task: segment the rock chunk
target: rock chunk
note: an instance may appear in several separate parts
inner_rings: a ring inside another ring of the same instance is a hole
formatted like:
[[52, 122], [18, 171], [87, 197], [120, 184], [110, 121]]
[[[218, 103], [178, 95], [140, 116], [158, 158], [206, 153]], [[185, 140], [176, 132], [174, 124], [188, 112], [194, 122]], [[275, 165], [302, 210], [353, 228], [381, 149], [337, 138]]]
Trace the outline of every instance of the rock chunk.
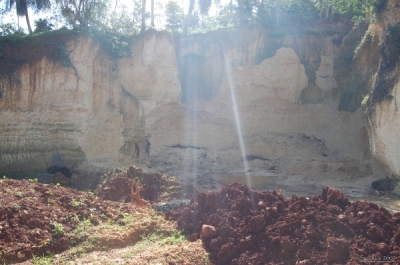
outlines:
[[399, 180], [394, 179], [386, 177], [387, 178], [380, 179], [372, 182], [371, 185], [372, 188], [378, 191], [394, 191], [399, 181]]
[[266, 224], [265, 220], [263, 215], [259, 215], [254, 217], [249, 221], [249, 227], [250, 231], [251, 231], [255, 233], [260, 231], [265, 228]]
[[204, 240], [204, 239], [208, 239], [214, 237], [216, 234], [216, 230], [214, 226], [207, 225], [203, 225], [201, 231], [200, 238]]
[[344, 263], [348, 260], [349, 256], [349, 241], [343, 238], [334, 238], [330, 237], [328, 238], [327, 239], [327, 252], [326, 256], [328, 264], [329, 263]]
[[327, 204], [331, 204], [336, 205], [342, 208], [348, 205], [349, 205], [349, 203], [348, 199], [344, 197], [342, 193], [337, 189], [329, 187], [325, 187], [324, 189], [323, 187], [322, 195], [323, 201], [327, 203]]

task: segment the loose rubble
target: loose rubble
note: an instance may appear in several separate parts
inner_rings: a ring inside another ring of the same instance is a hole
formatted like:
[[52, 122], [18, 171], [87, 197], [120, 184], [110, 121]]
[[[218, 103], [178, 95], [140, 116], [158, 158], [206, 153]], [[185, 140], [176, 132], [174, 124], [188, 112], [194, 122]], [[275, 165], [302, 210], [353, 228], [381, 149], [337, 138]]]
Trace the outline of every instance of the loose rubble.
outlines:
[[390, 214], [386, 209], [366, 201], [349, 202], [338, 189], [325, 187], [320, 195], [309, 198], [293, 196], [286, 199], [279, 191], [267, 192], [262, 192], [251, 189], [244, 185], [236, 183], [225, 187], [219, 192], [200, 193], [189, 205], [181, 205], [179, 209], [167, 212], [166, 218], [177, 220], [178, 227], [186, 231], [190, 240], [195, 240], [201, 238], [205, 247], [211, 254], [212, 260], [217, 264], [245, 265], [250, 264], [291, 264], [296, 265], [327, 264], [356, 264], [373, 259], [400, 262], [400, 213]]
[[102, 184], [95, 190], [94, 194], [103, 200], [107, 200], [123, 202], [131, 202], [131, 185], [136, 178], [142, 187], [140, 194], [143, 199], [153, 202], [167, 201], [178, 197], [181, 191], [181, 186], [177, 179], [160, 173], [155, 173], [151, 174], [143, 172], [141, 168], [131, 166], [126, 169], [118, 169], [108, 174], [103, 175], [102, 180]]

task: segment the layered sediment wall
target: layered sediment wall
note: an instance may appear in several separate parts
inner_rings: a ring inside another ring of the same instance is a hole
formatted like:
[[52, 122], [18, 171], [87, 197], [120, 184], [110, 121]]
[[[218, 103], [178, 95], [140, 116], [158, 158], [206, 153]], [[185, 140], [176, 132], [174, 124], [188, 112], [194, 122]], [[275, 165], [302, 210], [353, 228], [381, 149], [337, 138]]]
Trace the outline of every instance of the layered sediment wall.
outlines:
[[[130, 42], [130, 57], [114, 58], [102, 48], [98, 42], [85, 35], [73, 34], [61, 45], [56, 43], [46, 51], [46, 41], [35, 43], [38, 55], [25, 60], [20, 60], [24, 54], [22, 46], [11, 45], [4, 48], [2, 60], [3, 67], [0, 77], [0, 172], [14, 174], [42, 172], [50, 165], [61, 164], [74, 168], [85, 167], [112, 167], [137, 163], [168, 169], [231, 170], [264, 169], [275, 168], [292, 173], [311, 171], [319, 172], [372, 174], [370, 144], [374, 148], [372, 153], [384, 163], [386, 158], [375, 150], [386, 150], [386, 145], [375, 145], [388, 129], [376, 120], [382, 120], [379, 108], [370, 124], [376, 124], [373, 134], [368, 129], [365, 108], [361, 107], [362, 98], [372, 90], [375, 83], [371, 81], [371, 75], [377, 73], [381, 57], [377, 41], [366, 41], [359, 47], [370, 27], [363, 25], [357, 28], [345, 22], [311, 27], [298, 26], [276, 30], [262, 28], [230, 29], [178, 38], [174, 38], [167, 32], [148, 31]], [[145, 140], [151, 141], [151, 157], [144, 156]], [[135, 142], [142, 147], [141, 159], [134, 159]], [[391, 107], [385, 107], [385, 111], [396, 113]], [[391, 169], [397, 167], [387, 162]]]

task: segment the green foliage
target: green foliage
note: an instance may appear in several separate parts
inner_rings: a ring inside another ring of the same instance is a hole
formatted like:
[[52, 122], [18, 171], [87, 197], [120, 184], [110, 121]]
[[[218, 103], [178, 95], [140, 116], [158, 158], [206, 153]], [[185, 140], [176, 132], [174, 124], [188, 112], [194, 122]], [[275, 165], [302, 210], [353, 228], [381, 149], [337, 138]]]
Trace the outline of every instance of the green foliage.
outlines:
[[134, 0], [133, 3], [133, 9], [131, 14], [132, 16], [133, 24], [132, 24], [136, 31], [138, 32], [140, 31], [142, 16], [141, 10], [142, 2], [141, 0]]
[[67, 49], [65, 45], [59, 45], [57, 49], [57, 56], [62, 66], [67, 67], [72, 67], [73, 65], [70, 59], [70, 53]]
[[138, 0], [133, 0], [133, 10], [128, 9], [127, 7], [123, 5], [113, 11], [109, 13], [105, 12], [99, 22], [94, 24], [89, 25], [89, 31], [96, 33], [102, 32], [103, 33], [107, 33], [119, 37], [124, 36], [126, 37], [138, 34], [140, 30], [141, 22], [141, 14], [140, 10], [141, 6], [141, 2]]
[[113, 58], [119, 58], [128, 57], [131, 55], [131, 51], [128, 43], [129, 37], [119, 35], [114, 32], [108, 31], [96, 31], [94, 30], [90, 32], [90, 33], [93, 38], [99, 42], [102, 49], [109, 53], [109, 55]]
[[18, 0], [7, 0], [5, 1], [6, 5], [6, 11], [10, 11], [14, 9], [14, 5], [18, 16], [25, 16], [28, 28], [30, 34], [32, 34], [32, 32], [29, 20], [28, 9], [32, 9], [36, 12], [50, 8], [51, 4], [50, 5], [50, 0], [31, 0], [27, 1], [27, 0], [22, 1]]
[[130, 14], [126, 8], [119, 12], [113, 12], [110, 16], [108, 20], [107, 24], [103, 24], [102, 30], [107, 31], [113, 32], [116, 36], [129, 36], [134, 35], [138, 33], [140, 29], [140, 24], [136, 21], [135, 17]]
[[81, 201], [74, 198], [72, 201], [72, 206], [74, 207], [78, 207], [82, 205], [82, 202]]
[[161, 248], [165, 246], [171, 246], [178, 245], [182, 243], [187, 242], [186, 238], [181, 231], [176, 230], [164, 229], [160, 228], [155, 230], [150, 233], [141, 233], [140, 236], [141, 240], [131, 247], [130, 252], [127, 253], [126, 256], [128, 258], [137, 254], [149, 248], [155, 248], [153, 247]]
[[183, 9], [178, 5], [176, 1], [169, 1], [166, 5], [165, 15], [166, 19], [166, 28], [170, 30], [174, 33], [178, 33], [182, 31], [183, 30], [184, 14]]
[[15, 197], [16, 196], [20, 198], [22, 198], [24, 195], [24, 193], [20, 191], [19, 191], [15, 193]]
[[178, 244], [186, 241], [186, 237], [183, 235], [181, 231], [176, 230], [170, 231], [166, 231], [162, 229], [158, 229], [152, 233], [146, 236], [145, 235], [145, 240], [149, 243], [157, 242], [160, 245], [167, 245], [165, 244], [172, 245], [178, 245]]
[[218, 23], [223, 27], [230, 27], [237, 24], [236, 16], [235, 15], [233, 11], [233, 7], [229, 5], [225, 6], [223, 6], [219, 12], [218, 17]]
[[368, 20], [370, 21], [376, 19], [376, 13], [381, 12], [385, 8], [387, 0], [366, 0], [362, 1], [356, 0], [332, 0], [332, 9], [346, 18], [355, 20], [357, 22], [364, 20]]
[[52, 256], [54, 255], [46, 256], [48, 257], [44, 256], [40, 257], [33, 255], [32, 260], [32, 264], [35, 265], [52, 265], [53, 263], [52, 261], [54, 257]]
[[363, 97], [363, 99], [361, 103], [361, 106], [365, 107], [367, 104], [369, 100], [370, 96], [370, 94], [367, 94], [367, 95]]
[[38, 179], [36, 178], [32, 179], [28, 179], [28, 182], [31, 183], [38, 183]]
[[74, 29], [81, 30], [91, 28], [95, 28], [102, 24], [102, 22], [107, 16], [107, 11], [110, 7], [110, 2], [106, 0], [58, 0], [58, 4], [60, 5], [61, 13], [70, 27]]
[[82, 29], [93, 37], [97, 41], [98, 41], [102, 49], [108, 53], [113, 58], [118, 58], [129, 57], [131, 53], [129, 45], [129, 41], [131, 37], [139, 33], [141, 22], [141, 1], [137, 0], [133, 0], [133, 11], [130, 10], [123, 5], [119, 8], [110, 13], [106, 10], [110, 8], [110, 3], [104, 0], [99, 2], [99, 6], [95, 8], [95, 13], [98, 15], [93, 15], [83, 27], [79, 25], [75, 25], [71, 22], [72, 27]]
[[[156, 17], [160, 25], [164, 28], [178, 34], [184, 31], [193, 33], [211, 31], [223, 27], [228, 27], [242, 25], [248, 25], [277, 26], [294, 24], [315, 23], [324, 19], [331, 21], [340, 17], [353, 20], [356, 24], [366, 20], [370, 21], [376, 19], [376, 13], [381, 12], [386, 6], [387, 0], [271, 0], [264, 1], [248, 0], [233, 0], [224, 5], [220, 5], [221, 1], [215, 0], [191, 0], [186, 2], [193, 3], [190, 15], [185, 14], [180, 1], [174, 0], [158, 1], [158, 10], [162, 10], [158, 16], [156, 7]], [[132, 5], [128, 8], [122, 4], [107, 0], [55, 0], [52, 9], [52, 18], [39, 19], [35, 21], [36, 28], [34, 32], [42, 32], [49, 31], [59, 26], [60, 20], [56, 17], [62, 17], [67, 27], [76, 30], [93, 31], [103, 39], [104, 44], [114, 57], [122, 57], [127, 55], [125, 48], [125, 41], [123, 37], [135, 35], [140, 32], [142, 16], [142, 0], [131, 0]], [[37, 11], [50, 7], [50, 0], [29, 0], [26, 7]], [[17, 30], [10, 24], [2, 24], [0, 28], [0, 36], [15, 34]], [[22, 1], [12, 0], [7, 0], [9, 10], [9, 4], [18, 5], [17, 10], [21, 16], [26, 14]], [[213, 4], [219, 15], [208, 16], [208, 12]], [[149, 11], [145, 15], [145, 21], [150, 18]], [[156, 29], [162, 29], [159, 25]]]
[[53, 227], [52, 231], [54, 235], [59, 236], [64, 234], [64, 228], [62, 224], [55, 221], [54, 221], [52, 222], [51, 223], [51, 224]]
[[13, 206], [13, 208], [17, 211], [19, 211], [21, 208], [22, 207], [18, 204], [16, 202]]
[[48, 18], [43, 18], [45, 19], [40, 18], [39, 19], [34, 21], [35, 27], [36, 27], [34, 32], [37, 33], [41, 32], [45, 32], [53, 30], [54, 26], [50, 21]]
[[294, 18], [294, 21], [299, 22], [311, 22], [315, 21], [319, 19], [318, 11], [314, 1], [309, 0], [305, 0], [297, 1], [291, 0], [293, 1], [284, 1], [282, 5], [283, 12], [284, 12], [293, 18]]
[[285, 24], [304, 23], [317, 21], [319, 17], [318, 14], [318, 7], [315, 1], [309, 0], [277, 0], [263, 1], [260, 3], [249, 1], [238, 1], [237, 5], [235, 4], [226, 6], [222, 8], [220, 13], [221, 23], [223, 25], [229, 24], [234, 25], [259, 24], [265, 26], [272, 26]]
[[212, 17], [206, 16], [208, 17], [204, 17], [198, 24], [197, 27], [191, 30], [191, 33], [203, 33], [213, 31], [223, 27], [219, 21], [219, 18], [217, 17]]
[[49, 196], [50, 196], [54, 195], [53, 191], [49, 189], [44, 192], [44, 193]]
[[6, 36], [14, 34], [18, 32], [18, 31], [11, 23], [8, 23], [0, 25], [0, 36]]

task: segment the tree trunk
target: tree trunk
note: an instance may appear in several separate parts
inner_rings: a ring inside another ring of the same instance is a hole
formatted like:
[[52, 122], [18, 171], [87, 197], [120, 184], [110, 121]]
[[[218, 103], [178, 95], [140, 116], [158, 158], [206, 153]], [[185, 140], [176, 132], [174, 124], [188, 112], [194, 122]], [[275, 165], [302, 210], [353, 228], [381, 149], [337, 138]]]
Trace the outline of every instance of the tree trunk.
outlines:
[[323, 18], [323, 14], [324, 8], [323, 9], [324, 5], [323, 0], [318, 0], [319, 5], [320, 9], [320, 20], [324, 19]]
[[151, 0], [151, 27], [154, 27], [155, 26], [154, 21], [154, 0]]
[[30, 35], [31, 34], [33, 33], [33, 32], [30, 24], [28, 12], [28, 9], [27, 9], [25, 14], [28, 30]]
[[141, 33], [143, 33], [145, 31], [146, 27], [145, 21], [146, 19], [146, 0], [142, 0], [142, 18], [141, 29]]
[[189, 23], [190, 23], [192, 17], [192, 13], [194, 8], [194, 0], [190, 0], [188, 13], [186, 17], [186, 19], [183, 30], [183, 34], [186, 35], [187, 35]]
[[116, 11], [116, 9], [118, 5], [118, 0], [115, 1], [114, 14]]
[[327, 1], [326, 15], [326, 19], [330, 18], [329, 17], [330, 11], [330, 1], [328, 0]]

